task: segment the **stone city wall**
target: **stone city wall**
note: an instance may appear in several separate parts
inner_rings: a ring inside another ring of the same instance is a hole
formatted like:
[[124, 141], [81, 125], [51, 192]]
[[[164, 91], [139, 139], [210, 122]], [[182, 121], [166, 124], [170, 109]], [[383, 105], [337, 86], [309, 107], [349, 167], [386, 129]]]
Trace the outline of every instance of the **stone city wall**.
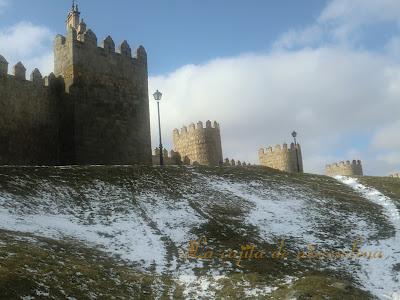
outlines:
[[339, 175], [344, 176], [363, 176], [362, 164], [360, 160], [353, 160], [352, 162], [348, 161], [342, 161], [338, 163], [330, 164], [326, 166], [325, 172], [327, 176], [335, 176]]
[[174, 129], [173, 134], [174, 151], [179, 153], [184, 164], [195, 164], [215, 166], [222, 165], [223, 161], [220, 130], [219, 124], [215, 121], [212, 127], [211, 121], [207, 121], [205, 128], [202, 122], [198, 122], [197, 126], [193, 123], [189, 125], [188, 129], [185, 125], [181, 131]]
[[37, 68], [30, 74], [30, 80], [26, 80], [26, 70], [22, 63], [16, 64], [13, 69], [13, 75], [8, 75], [8, 63], [0, 54], [0, 165], [54, 165], [58, 163], [60, 153], [59, 142], [59, 115], [58, 102], [67, 97], [64, 92], [64, 87], [62, 79], [57, 78], [52, 74], [44, 79]]
[[300, 144], [294, 145], [296, 144], [292, 143], [289, 149], [286, 143], [282, 145], [276, 145], [275, 148], [269, 147], [265, 149], [263, 148], [259, 150], [259, 160], [261, 165], [275, 169], [287, 172], [294, 173], [303, 173], [303, 167], [302, 154]]
[[251, 166], [251, 164], [249, 163], [247, 163], [243, 161], [237, 160], [226, 158], [224, 161], [223, 166]]
[[[167, 149], [163, 149], [163, 159], [164, 165], [182, 165], [183, 163], [181, 160], [179, 153], [176, 152], [172, 150], [169, 153]], [[153, 165], [160, 165], [160, 152], [159, 148], [155, 148], [153, 153], [152, 158]]]
[[107, 37], [99, 48], [97, 44], [97, 36], [84, 24], [80, 24], [78, 30], [71, 27], [68, 30], [67, 37], [57, 36], [54, 44], [55, 62], [55, 75], [64, 77], [67, 91], [71, 94], [74, 101], [73, 105], [74, 117], [74, 139], [75, 159], [77, 164], [133, 164], [138, 163], [151, 164], [152, 159], [150, 132], [147, 61], [147, 55], [145, 50], [141, 45], [136, 52], [136, 56], [132, 57], [131, 49], [126, 41], [122, 42], [117, 52], [112, 37]]
[[134, 56], [128, 43], [124, 40], [117, 49], [110, 35], [98, 46], [96, 36], [79, 17], [78, 7], [74, 6], [67, 19], [67, 36], [57, 35], [54, 44], [54, 73], [44, 79], [38, 70], [33, 71], [30, 82], [26, 80], [26, 68], [19, 62], [14, 68], [14, 76], [8, 75], [8, 62], [0, 55], [0, 164], [50, 164], [77, 165], [98, 164], [108, 165], [123, 164], [152, 164], [152, 158], [150, 134], [147, 59], [146, 51], [142, 46], [138, 47]]

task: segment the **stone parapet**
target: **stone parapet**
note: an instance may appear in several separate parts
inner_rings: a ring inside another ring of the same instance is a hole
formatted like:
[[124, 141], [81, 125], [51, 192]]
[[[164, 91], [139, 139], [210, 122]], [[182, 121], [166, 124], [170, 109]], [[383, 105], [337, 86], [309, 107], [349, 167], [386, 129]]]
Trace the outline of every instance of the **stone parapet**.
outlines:
[[260, 164], [264, 166], [283, 171], [293, 173], [303, 173], [303, 167], [302, 154], [300, 144], [296, 144], [292, 143], [289, 148], [285, 142], [283, 145], [276, 145], [274, 148], [270, 147], [266, 148], [262, 148], [258, 151]]
[[180, 155], [184, 164], [195, 164], [216, 166], [223, 164], [223, 159], [221, 141], [220, 127], [217, 122], [211, 123], [211, 121], [207, 121], [205, 127], [201, 121], [196, 124], [192, 123], [188, 127], [184, 126], [181, 130], [174, 129], [173, 134], [174, 151], [180, 154]]
[[339, 175], [344, 176], [363, 176], [362, 162], [359, 160], [348, 161], [350, 160], [346, 161], [343, 161], [336, 163], [326, 165], [325, 172], [326, 176], [335, 176]]

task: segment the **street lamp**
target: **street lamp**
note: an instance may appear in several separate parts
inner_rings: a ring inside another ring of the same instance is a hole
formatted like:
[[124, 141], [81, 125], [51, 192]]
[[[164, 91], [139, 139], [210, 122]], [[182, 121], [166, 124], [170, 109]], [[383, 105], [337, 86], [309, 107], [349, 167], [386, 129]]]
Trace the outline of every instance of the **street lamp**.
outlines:
[[292, 132], [292, 138], [293, 136], [295, 145], [297, 145], [296, 139], [297, 135], [297, 132], [295, 131]]
[[294, 139], [295, 148], [296, 154], [297, 170], [298, 173], [300, 173], [300, 169], [298, 155], [297, 142], [296, 138], [297, 136], [297, 132], [295, 131], [292, 132], [292, 136]]
[[160, 159], [160, 166], [162, 166], [164, 165], [163, 154], [163, 150], [161, 132], [161, 127], [160, 116], [160, 112], [159, 103], [162, 97], [162, 93], [157, 90], [153, 95], [154, 99], [157, 101], [158, 115], [159, 134], [159, 141]]

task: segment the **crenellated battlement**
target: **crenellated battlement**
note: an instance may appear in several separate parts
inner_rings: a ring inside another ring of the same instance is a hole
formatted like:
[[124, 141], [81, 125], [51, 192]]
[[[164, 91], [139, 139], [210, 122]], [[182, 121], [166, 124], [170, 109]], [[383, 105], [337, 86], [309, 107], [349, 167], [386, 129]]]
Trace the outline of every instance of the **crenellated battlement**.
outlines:
[[6, 76], [8, 73], [8, 62], [4, 57], [0, 55], [0, 76]]
[[217, 165], [222, 165], [223, 161], [220, 130], [220, 125], [215, 121], [212, 123], [209, 119], [205, 124], [200, 121], [196, 124], [192, 123], [187, 126], [183, 126], [181, 130], [175, 129], [173, 131], [173, 136], [174, 150], [180, 154], [182, 159], [185, 164]]
[[355, 166], [355, 167], [360, 166], [362, 165], [361, 160], [355, 160], [351, 161], [347, 160], [348, 161], [342, 161], [337, 163], [329, 164], [326, 165], [326, 168], [336, 168], [340, 167]]
[[205, 127], [202, 121], [197, 122], [197, 124], [191, 123], [190, 122], [189, 126], [183, 126], [179, 131], [176, 127], [173, 131], [173, 136], [175, 137], [179, 137], [186, 134], [195, 132], [196, 131], [202, 132], [205, 130], [220, 130], [219, 124], [215, 121], [213, 123], [209, 120], [205, 123]]
[[105, 164], [151, 164], [152, 160], [149, 108], [147, 58], [147, 53], [143, 46], [138, 47], [133, 54], [130, 46], [125, 40], [117, 46], [112, 37], [108, 36], [98, 45], [97, 35], [80, 18], [78, 7], [74, 4], [67, 17], [66, 23], [67, 31], [65, 36], [57, 35], [54, 42], [54, 72], [45, 77], [37, 68], [31, 72], [28, 81], [26, 67], [20, 62], [11, 67], [13, 75], [9, 75], [9, 62], [0, 55], [0, 104], [1, 108], [0, 137], [0, 164], [48, 165], [61, 164]]
[[67, 38], [60, 35], [57, 36], [55, 42], [55, 48], [60, 48], [63, 46], [75, 46], [81, 48], [94, 52], [105, 57], [109, 57], [118, 56], [131, 59], [135, 63], [143, 63], [147, 64], [147, 56], [146, 52], [142, 46], [139, 46], [136, 51], [136, 55], [132, 58], [132, 52], [130, 47], [126, 40], [120, 43], [118, 49], [116, 49], [116, 45], [111, 36], [107, 36], [98, 46], [98, 40], [96, 35], [80, 17], [81, 14], [77, 5], [74, 4], [71, 10], [68, 14], [66, 22], [67, 26]]
[[[107, 36], [99, 45], [96, 34], [90, 29], [86, 29], [86, 25], [84, 25], [85, 31], [80, 33], [72, 27], [68, 29], [67, 36], [57, 35], [54, 44], [55, 48], [71, 47], [71, 45], [81, 50], [85, 50], [93, 52], [92, 54], [97, 54], [103, 57], [114, 58], [121, 58], [130, 59], [133, 64], [142, 63], [147, 63], [147, 54], [145, 48], [141, 45], [133, 51], [135, 55], [132, 55], [132, 49], [126, 40], [122, 41], [117, 47], [111, 36]], [[126, 63], [125, 59], [124, 63]]]
[[52, 72], [47, 76], [43, 77], [39, 69], [35, 68], [30, 74], [29, 79], [27, 79], [26, 73], [26, 69], [22, 62], [19, 62], [13, 66], [13, 74], [8, 74], [8, 62], [4, 57], [0, 55], [0, 79], [4, 78], [8, 80], [15, 80], [33, 87], [49, 87], [58, 86], [63, 83], [63, 79], [61, 76], [57, 77]]
[[247, 163], [243, 161], [237, 160], [226, 158], [225, 159], [223, 165], [224, 166], [240, 166], [238, 167], [243, 166], [243, 167], [247, 166], [251, 166], [251, 163]]
[[[168, 151], [167, 149], [163, 149], [163, 156], [164, 164], [167, 165], [182, 165], [183, 163], [179, 154], [179, 153], [176, 152], [172, 150]], [[153, 165], [160, 165], [160, 150], [158, 147], [154, 149], [152, 157]]]
[[56, 77], [52, 72], [49, 76], [43, 77], [40, 71], [36, 67], [30, 74], [29, 79], [27, 79], [25, 65], [21, 62], [16, 63], [12, 68], [12, 74], [8, 74], [8, 61], [2, 56], [0, 56], [0, 105], [1, 109], [0, 140], [0, 165], [9, 164], [16, 165], [20, 164], [27, 165], [56, 164], [61, 161], [59, 155], [62, 151], [58, 140], [61, 135], [60, 123], [61, 103], [66, 103], [70, 100], [65, 92], [64, 78]]
[[335, 176], [339, 175], [346, 176], [363, 176], [362, 164], [361, 160], [348, 160], [346, 161], [341, 161], [336, 163], [328, 164], [326, 165], [325, 172], [327, 176]]
[[67, 36], [57, 35], [54, 42], [54, 74], [64, 78], [66, 92], [74, 96], [74, 139], [77, 164], [86, 163], [119, 164], [146, 163], [151, 164], [152, 154], [151, 148], [148, 87], [147, 53], [143, 46], [139, 46], [133, 53], [131, 48], [126, 39], [117, 45], [112, 37], [108, 36], [99, 42], [96, 33], [81, 20], [78, 8], [74, 7], [69, 13], [67, 19]]
[[261, 148], [259, 151], [259, 155], [272, 154], [277, 153], [281, 154], [281, 152], [295, 152], [296, 150], [301, 151], [300, 144], [296, 144], [296, 145], [293, 143], [290, 144], [290, 147], [287, 146], [289, 145], [285, 143], [282, 145], [277, 144], [277, 145], [273, 147]]
[[287, 172], [303, 172], [303, 168], [301, 148], [300, 144], [291, 143], [289, 148], [287, 142], [282, 145], [279, 144], [274, 147], [261, 148], [258, 152], [260, 163], [261, 165], [272, 168]]

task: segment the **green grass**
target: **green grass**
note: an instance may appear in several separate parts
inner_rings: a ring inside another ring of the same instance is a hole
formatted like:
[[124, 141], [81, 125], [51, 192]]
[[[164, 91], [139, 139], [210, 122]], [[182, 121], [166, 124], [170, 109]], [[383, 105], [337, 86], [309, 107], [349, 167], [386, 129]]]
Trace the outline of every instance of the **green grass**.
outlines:
[[400, 210], [400, 178], [384, 177], [377, 177], [365, 176], [363, 177], [358, 177], [360, 183], [361, 183], [374, 188], [378, 190], [386, 196], [390, 197], [395, 203]]
[[[260, 198], [269, 189], [279, 192], [293, 191], [295, 198], [306, 194], [310, 200], [309, 209], [326, 217], [330, 221], [317, 224], [318, 230], [324, 233], [327, 240], [337, 240], [342, 247], [351, 247], [353, 241], [346, 236], [353, 226], [338, 218], [329, 218], [332, 211], [345, 214], [351, 212], [369, 221], [376, 231], [369, 239], [389, 237], [393, 234], [393, 227], [383, 215], [381, 207], [368, 201], [348, 187], [329, 177], [306, 174], [289, 174], [262, 167], [226, 167], [218, 168], [198, 167], [194, 168], [180, 167], [76, 167], [70, 168], [0, 167], [0, 190], [13, 196], [16, 202], [7, 202], [9, 209], [21, 209], [41, 205], [41, 189], [46, 188], [47, 193], [53, 196], [59, 207], [68, 204], [76, 208], [82, 215], [91, 208], [92, 196], [86, 194], [85, 189], [97, 181], [126, 190], [130, 194], [125, 202], [114, 201], [122, 197], [111, 192], [101, 195], [104, 207], [95, 213], [108, 215], [125, 210], [127, 206], [140, 210], [140, 196], [144, 193], [161, 195], [171, 204], [184, 200], [207, 221], [190, 231], [198, 237], [206, 236], [210, 247], [220, 250], [237, 249], [242, 245], [251, 243], [270, 254], [275, 249], [281, 237], [273, 237], [272, 242], [267, 242], [262, 239], [258, 228], [244, 221], [251, 206], [250, 200], [231, 193], [212, 190], [209, 185], [209, 180], [238, 182], [244, 186], [256, 183], [261, 187], [258, 191]], [[152, 299], [158, 296], [164, 299], [183, 299], [183, 287], [177, 282], [173, 272], [158, 274], [150, 270], [146, 270], [73, 240], [56, 241], [21, 233], [0, 231], [0, 299], [17, 299], [22, 296], [45, 294], [34, 299], [63, 299], [67, 296], [79, 299], [92, 299], [94, 294], [100, 299]], [[330, 263], [318, 261], [278, 260], [268, 257], [260, 261], [244, 261], [242, 269], [218, 259], [206, 262], [203, 267], [195, 269], [197, 275], [207, 276], [209, 270], [221, 270], [226, 277], [218, 282], [219, 287], [215, 294], [221, 299], [244, 299], [247, 289], [280, 285], [279, 289], [272, 294], [275, 299], [288, 299], [295, 296], [299, 299], [372, 299], [372, 296], [358, 288], [358, 282], [346, 270], [329, 271]], [[399, 179], [379, 180], [365, 177], [360, 179], [362, 183], [376, 187], [396, 199], [400, 199]], [[164, 237], [169, 264], [177, 257], [178, 247], [168, 237]], [[287, 250], [294, 258], [299, 250], [297, 243], [289, 239], [287, 243]], [[300, 279], [289, 285], [283, 283], [286, 275]], [[177, 258], [177, 263], [183, 266], [186, 262]], [[147, 220], [151, 217], [143, 212], [142, 217]], [[156, 224], [150, 223], [152, 229], [157, 230]], [[31, 198], [38, 202], [31, 203], [26, 200]], [[311, 200], [324, 199], [325, 203]]]
[[[8, 300], [17, 299], [24, 296], [36, 296], [35, 299], [63, 299], [70, 297], [77, 299], [154, 299], [157, 295], [164, 299], [184, 299], [182, 287], [169, 276], [157, 276], [149, 273], [145, 273], [122, 261], [114, 260], [100, 252], [96, 251], [74, 241], [58, 241], [10, 232], [0, 231], [0, 299]], [[333, 278], [331, 272], [323, 272], [302, 278], [291, 285], [280, 284], [280, 288], [272, 294], [272, 298], [252, 296], [245, 297], [244, 287], [248, 290], [253, 288], [257, 288], [265, 283], [265, 277], [271, 270], [267, 268], [243, 274], [233, 272], [226, 278], [218, 281], [219, 288], [216, 292], [217, 299], [290, 299], [285, 297], [297, 295], [301, 299], [373, 299], [370, 295], [354, 287], [351, 283]], [[163, 289], [161, 295], [156, 292]]]
[[311, 275], [307, 275], [296, 281], [294, 284], [280, 288], [271, 295], [270, 299], [288, 300], [291, 299], [318, 300], [329, 299], [333, 300], [350, 299], [356, 300], [371, 299], [371, 296], [367, 293], [353, 286], [351, 282], [321, 274], [315, 274]]
[[78, 299], [91, 299], [95, 296], [99, 299], [125, 299], [140, 297], [144, 299], [153, 299], [153, 286], [155, 279], [154, 275], [146, 274], [123, 262], [112, 259], [100, 252], [86, 247], [74, 241], [58, 241], [10, 232], [0, 231], [0, 299], [8, 300], [26, 296], [38, 296], [34, 299], [64, 299], [69, 296]]

